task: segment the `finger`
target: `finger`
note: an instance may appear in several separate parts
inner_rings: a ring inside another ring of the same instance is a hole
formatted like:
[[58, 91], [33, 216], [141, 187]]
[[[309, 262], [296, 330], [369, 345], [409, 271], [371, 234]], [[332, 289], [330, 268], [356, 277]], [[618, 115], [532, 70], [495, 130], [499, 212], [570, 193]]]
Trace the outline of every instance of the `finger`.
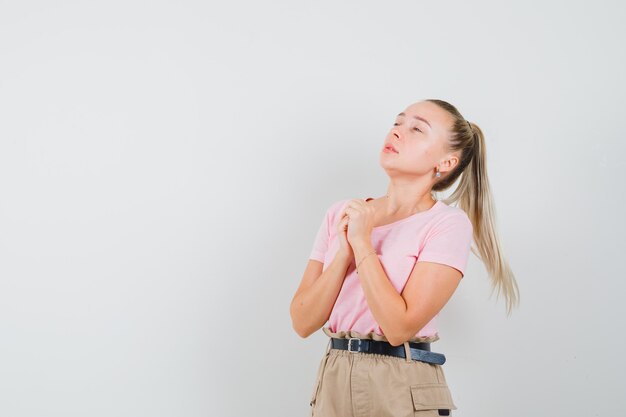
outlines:
[[361, 213], [362, 212], [360, 208], [348, 207], [346, 209], [346, 214], [349, 216], [356, 216], [356, 215]]
[[348, 226], [348, 219], [347, 217], [343, 219], [338, 223], [338, 230], [344, 232], [347, 230]]
[[340, 218], [342, 218], [346, 216], [346, 211], [348, 207], [348, 205], [345, 205], [340, 212]]
[[347, 203], [346, 208], [352, 208], [356, 209], [363, 206], [365, 202], [364, 200], [360, 199], [352, 199]]

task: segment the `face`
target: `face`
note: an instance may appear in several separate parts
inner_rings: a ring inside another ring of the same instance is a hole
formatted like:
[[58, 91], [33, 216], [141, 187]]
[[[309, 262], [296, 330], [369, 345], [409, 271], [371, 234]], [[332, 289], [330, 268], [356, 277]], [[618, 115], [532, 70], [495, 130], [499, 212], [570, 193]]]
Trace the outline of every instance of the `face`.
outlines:
[[[380, 156], [380, 164], [389, 173], [402, 173], [413, 176], [432, 175], [437, 165], [442, 173], [451, 169], [458, 160], [454, 160], [456, 156], [447, 153], [445, 147], [447, 140], [449, 127], [452, 123], [452, 118], [447, 112], [433, 103], [422, 101], [409, 106], [396, 116], [390, 130], [385, 139]], [[396, 152], [386, 149], [387, 145], [392, 145]]]

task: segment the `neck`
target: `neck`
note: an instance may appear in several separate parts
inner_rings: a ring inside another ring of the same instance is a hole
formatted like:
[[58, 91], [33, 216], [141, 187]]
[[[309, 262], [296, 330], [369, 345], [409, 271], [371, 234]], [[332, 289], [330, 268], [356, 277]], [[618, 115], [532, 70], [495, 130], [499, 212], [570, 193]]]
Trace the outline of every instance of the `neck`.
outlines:
[[417, 200], [413, 199], [400, 199], [391, 193], [387, 193], [384, 197], [386, 201], [386, 212], [389, 214], [400, 214], [404, 213], [409, 215], [430, 209], [437, 201], [430, 193]]

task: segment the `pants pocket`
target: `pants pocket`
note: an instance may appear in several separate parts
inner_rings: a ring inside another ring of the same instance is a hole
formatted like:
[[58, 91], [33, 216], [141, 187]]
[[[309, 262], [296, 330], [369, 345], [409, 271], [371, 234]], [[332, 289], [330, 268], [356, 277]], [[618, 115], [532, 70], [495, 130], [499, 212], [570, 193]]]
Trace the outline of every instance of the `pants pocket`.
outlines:
[[310, 399], [310, 406], [314, 406], [320, 389], [323, 373], [329, 354], [327, 352], [319, 363], [316, 379]]
[[423, 383], [410, 386], [411, 393], [414, 411], [414, 417], [423, 417], [446, 416], [451, 415], [451, 410], [458, 409], [453, 402], [449, 388], [446, 383]]
[[315, 381], [314, 387], [311, 395], [310, 402], [310, 406], [313, 406], [317, 397], [318, 392], [320, 383], [320, 381], [319, 379]]

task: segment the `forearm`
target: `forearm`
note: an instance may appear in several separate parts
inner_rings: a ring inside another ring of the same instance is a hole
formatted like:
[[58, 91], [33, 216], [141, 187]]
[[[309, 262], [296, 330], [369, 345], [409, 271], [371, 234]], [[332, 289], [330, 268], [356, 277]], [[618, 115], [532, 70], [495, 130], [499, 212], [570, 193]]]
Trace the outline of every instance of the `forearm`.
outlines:
[[352, 260], [341, 256], [335, 256], [328, 266], [318, 278], [313, 283], [310, 287], [300, 293], [293, 301], [291, 307], [291, 315], [294, 328], [299, 335], [303, 337], [307, 337], [314, 332], [323, 326], [328, 319], [343, 284], [347, 269]]
[[358, 268], [358, 274], [368, 305], [374, 318], [391, 344], [396, 346], [402, 344], [406, 338], [406, 315], [407, 307], [403, 298], [393, 286], [385, 272], [376, 254], [369, 254], [374, 250], [370, 242], [363, 241], [352, 246], [356, 261], [360, 262]]

